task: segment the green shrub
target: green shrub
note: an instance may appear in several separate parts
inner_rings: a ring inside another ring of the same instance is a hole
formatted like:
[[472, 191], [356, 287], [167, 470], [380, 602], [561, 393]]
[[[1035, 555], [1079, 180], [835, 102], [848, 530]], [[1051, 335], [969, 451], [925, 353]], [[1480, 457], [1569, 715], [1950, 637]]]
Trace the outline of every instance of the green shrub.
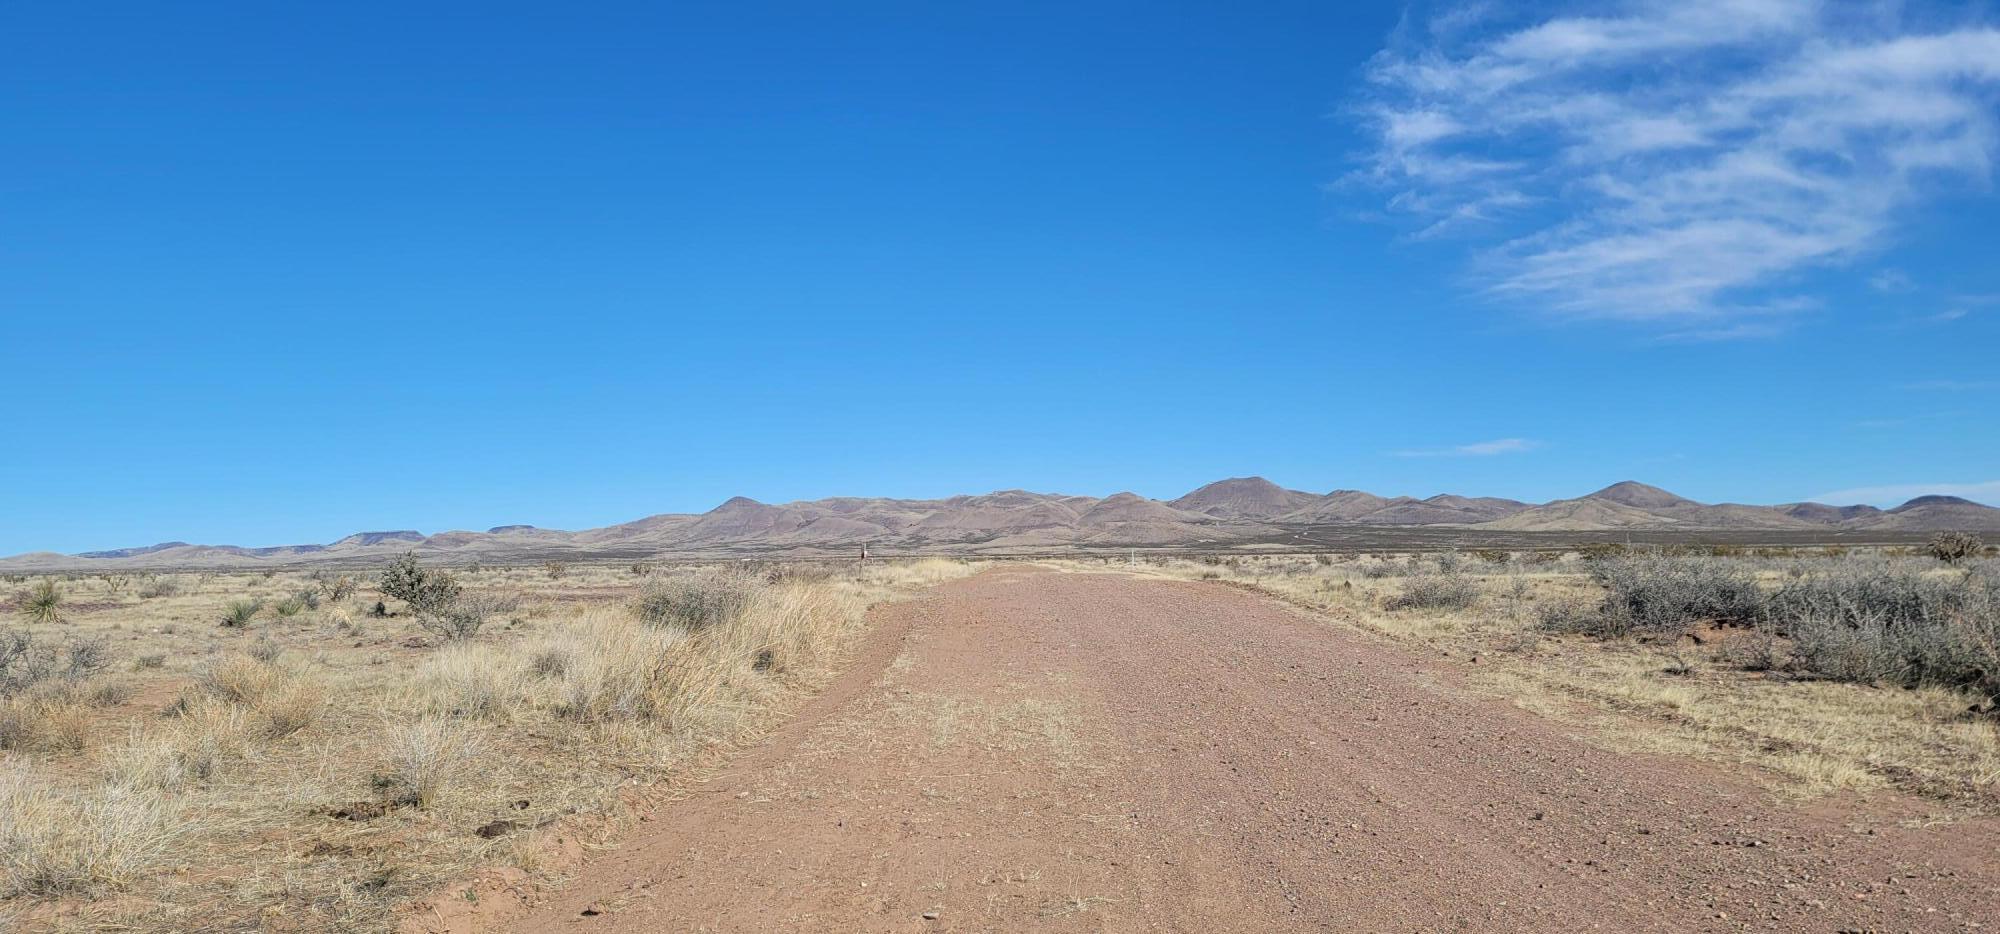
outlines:
[[433, 616], [447, 609], [459, 598], [462, 588], [455, 578], [447, 572], [423, 567], [414, 553], [407, 553], [394, 561], [382, 574], [379, 585], [384, 594], [403, 601], [420, 617]]

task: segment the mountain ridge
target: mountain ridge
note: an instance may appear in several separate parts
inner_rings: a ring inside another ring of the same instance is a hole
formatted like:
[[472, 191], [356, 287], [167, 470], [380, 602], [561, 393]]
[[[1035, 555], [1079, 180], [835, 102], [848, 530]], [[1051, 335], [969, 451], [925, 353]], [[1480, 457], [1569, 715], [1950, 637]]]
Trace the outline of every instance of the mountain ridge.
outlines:
[[520, 524], [426, 534], [409, 529], [353, 533], [332, 543], [250, 547], [170, 542], [66, 555], [37, 552], [0, 559], [0, 570], [101, 569], [183, 566], [261, 566], [366, 559], [406, 552], [504, 561], [556, 554], [596, 557], [721, 554], [752, 552], [842, 553], [863, 545], [970, 554], [1122, 547], [1214, 546], [1309, 538], [1311, 528], [1435, 528], [1517, 533], [1651, 531], [1922, 532], [1952, 529], [2000, 532], [2000, 509], [1954, 496], [1922, 495], [1890, 509], [1805, 502], [1769, 506], [1703, 503], [1629, 479], [1578, 497], [1534, 504], [1507, 499], [1442, 493], [1421, 499], [1341, 489], [1319, 494], [1284, 488], [1260, 476], [1216, 480], [1171, 500], [1156, 500], [1127, 491], [1100, 497], [1008, 490], [924, 500], [848, 496], [772, 504], [737, 495], [703, 514], [655, 514], [625, 523], [571, 532]]

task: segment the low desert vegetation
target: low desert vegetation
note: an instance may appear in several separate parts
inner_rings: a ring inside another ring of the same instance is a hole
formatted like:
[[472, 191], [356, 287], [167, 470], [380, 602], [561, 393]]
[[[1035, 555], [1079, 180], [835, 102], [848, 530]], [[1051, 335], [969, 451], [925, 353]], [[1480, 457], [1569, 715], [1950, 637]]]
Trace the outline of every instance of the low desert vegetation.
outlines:
[[1934, 558], [1947, 564], [1956, 565], [1983, 552], [1985, 547], [1983, 540], [1977, 535], [1965, 532], [1949, 531], [1937, 533], [1929, 542], [1926, 547], [1927, 552]]
[[663, 781], [768, 726], [792, 699], [825, 680], [859, 629], [866, 606], [974, 570], [962, 561], [891, 562], [619, 568], [587, 566], [449, 569], [407, 556], [374, 573], [172, 574], [144, 580], [42, 578], [22, 593], [53, 589], [59, 611], [0, 631], [0, 920], [72, 930], [393, 930], [401, 905], [494, 866], [549, 879], [564, 866], [553, 838], [607, 838], [624, 822], [625, 789]]
[[63, 593], [53, 578], [42, 578], [22, 596], [20, 601], [22, 614], [32, 623], [51, 624], [62, 622]]
[[1985, 812], [2000, 812], [2000, 565], [1973, 536], [1942, 535], [1923, 548], [1895, 549], [1596, 546], [1573, 551], [1418, 555], [1223, 556], [1110, 561], [1125, 570], [1248, 584], [1372, 633], [1465, 662], [1475, 682], [1540, 713], [1597, 724], [1596, 735], [1617, 746], [1746, 761], [1765, 768], [1791, 791], [1893, 788]]

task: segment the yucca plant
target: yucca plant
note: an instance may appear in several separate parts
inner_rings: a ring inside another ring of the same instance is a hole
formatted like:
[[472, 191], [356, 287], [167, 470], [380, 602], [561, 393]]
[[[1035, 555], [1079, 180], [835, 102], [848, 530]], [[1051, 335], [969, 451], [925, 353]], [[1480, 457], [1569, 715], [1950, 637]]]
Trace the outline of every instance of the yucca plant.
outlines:
[[255, 599], [243, 599], [230, 602], [222, 614], [221, 625], [226, 628], [246, 628], [262, 608], [263, 601]]
[[21, 602], [21, 609], [31, 622], [52, 624], [62, 622], [61, 609], [65, 601], [60, 589], [53, 578], [43, 578], [25, 594]]

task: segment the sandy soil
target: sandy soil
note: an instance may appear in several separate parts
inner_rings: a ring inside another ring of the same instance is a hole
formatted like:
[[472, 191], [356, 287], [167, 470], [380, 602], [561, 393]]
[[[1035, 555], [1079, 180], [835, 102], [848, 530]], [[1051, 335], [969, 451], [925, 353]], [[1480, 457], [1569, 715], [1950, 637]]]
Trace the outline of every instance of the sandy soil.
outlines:
[[411, 917], [414, 930], [747, 931], [1951, 931], [2000, 926], [2000, 821], [1926, 826], [1920, 805], [1888, 798], [1782, 804], [1745, 774], [1691, 762], [1614, 754], [1567, 735], [1566, 728], [1461, 688], [1450, 670], [1226, 586], [1010, 569], [943, 586], [925, 599], [880, 608], [867, 648], [834, 688], [688, 798], [658, 806], [621, 847], [587, 862], [570, 888]]

